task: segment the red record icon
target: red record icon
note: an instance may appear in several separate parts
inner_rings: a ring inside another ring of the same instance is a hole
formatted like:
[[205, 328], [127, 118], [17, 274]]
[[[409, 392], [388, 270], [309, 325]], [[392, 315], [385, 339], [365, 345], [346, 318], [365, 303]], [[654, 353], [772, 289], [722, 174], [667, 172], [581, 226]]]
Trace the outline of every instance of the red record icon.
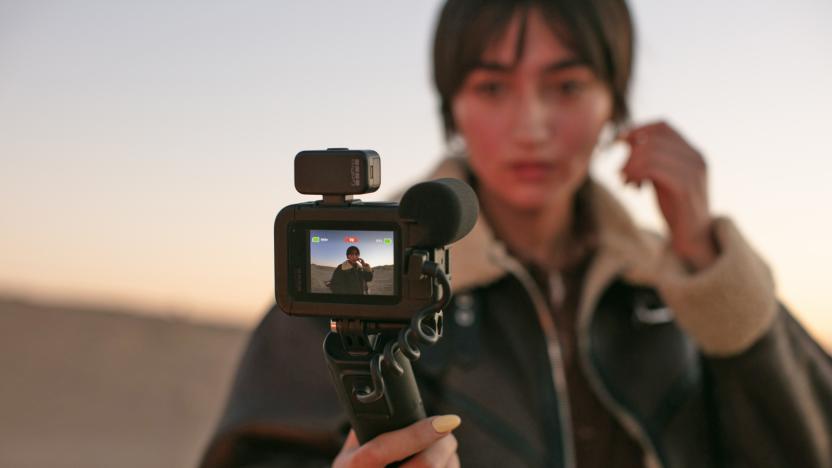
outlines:
[[359, 242], [359, 238], [358, 237], [350, 236], [345, 236], [344, 241], [346, 243], [354, 244]]

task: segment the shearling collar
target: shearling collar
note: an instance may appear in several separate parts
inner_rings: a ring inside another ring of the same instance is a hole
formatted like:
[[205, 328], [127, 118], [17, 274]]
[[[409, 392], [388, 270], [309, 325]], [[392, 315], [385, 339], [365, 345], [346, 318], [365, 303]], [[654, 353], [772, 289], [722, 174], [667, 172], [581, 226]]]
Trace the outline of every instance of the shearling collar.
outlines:
[[[593, 260], [585, 277], [579, 305], [579, 321], [586, 325], [591, 318], [596, 301], [613, 278], [620, 277], [633, 284], [645, 285], [657, 289], [674, 314], [677, 323], [697, 341], [706, 354], [728, 357], [747, 349], [771, 328], [779, 307], [774, 292], [775, 288], [771, 271], [729, 218], [713, 218], [712, 229], [721, 253], [714, 263], [705, 269], [694, 273], [689, 271], [661, 236], [637, 228], [628, 214], [607, 190], [590, 180], [589, 206], [596, 230], [597, 246]], [[511, 273], [525, 274], [519, 262], [508, 254], [503, 244], [495, 237], [484, 219], [480, 217], [469, 235], [453, 245], [452, 279], [455, 291], [462, 291], [489, 284]], [[464, 158], [456, 157], [444, 160], [430, 178], [452, 177], [466, 180], [468, 176]]]
[[[655, 268], [663, 246], [660, 238], [639, 230], [624, 209], [605, 188], [591, 180], [590, 185], [590, 205], [598, 236], [598, 252], [614, 264], [612, 269], [629, 275], [637, 282], [649, 281], [653, 275], [649, 272]], [[494, 237], [493, 232], [485, 219], [481, 215], [470, 233], [463, 239], [452, 245], [453, 263], [452, 275], [454, 288], [459, 291], [486, 285], [499, 279], [508, 273], [506, 260], [509, 256], [503, 243]], [[450, 177], [464, 180], [468, 179], [466, 161], [461, 157], [452, 157], [444, 160], [431, 175], [431, 179]]]

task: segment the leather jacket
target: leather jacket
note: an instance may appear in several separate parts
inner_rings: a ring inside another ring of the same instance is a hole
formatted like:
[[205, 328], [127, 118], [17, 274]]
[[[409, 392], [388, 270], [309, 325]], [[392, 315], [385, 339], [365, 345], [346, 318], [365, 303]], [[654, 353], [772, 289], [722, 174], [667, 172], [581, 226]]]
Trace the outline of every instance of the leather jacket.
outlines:
[[[593, 185], [592, 207], [600, 228], [599, 247], [588, 269], [579, 304], [576, 337], [579, 363], [600, 400], [643, 450], [645, 467], [831, 467], [832, 459], [832, 360], [774, 298], [772, 276], [729, 220], [715, 220], [715, 230], [722, 254], [710, 271], [691, 274], [670, 253], [662, 239], [636, 229], [620, 207], [601, 187]], [[426, 348], [414, 367], [428, 414], [458, 413], [464, 422], [455, 432], [462, 466], [575, 466], [572, 429], [560, 347], [546, 296], [528, 271], [494, 240], [484, 223], [452, 249], [456, 297], [446, 312], [445, 335], [435, 347]], [[323, 362], [321, 344], [329, 326], [325, 320], [289, 318], [273, 307], [254, 333], [244, 355], [221, 423], [203, 458], [201, 467], [242, 466], [327, 466], [340, 448], [348, 427]], [[453, 175], [458, 163], [446, 163], [436, 176]]]

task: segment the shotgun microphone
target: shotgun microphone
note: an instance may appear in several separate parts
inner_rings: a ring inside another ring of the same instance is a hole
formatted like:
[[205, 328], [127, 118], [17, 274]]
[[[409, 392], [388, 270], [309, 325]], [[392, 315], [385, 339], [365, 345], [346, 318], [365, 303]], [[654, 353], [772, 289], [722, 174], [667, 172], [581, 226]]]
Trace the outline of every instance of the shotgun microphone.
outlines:
[[413, 185], [402, 197], [399, 207], [399, 215], [402, 220], [416, 223], [411, 243], [415, 246], [442, 246], [451, 244], [468, 234], [475, 224], [478, 214], [478, 203], [476, 195], [472, 188], [460, 180], [451, 178], [444, 178]]

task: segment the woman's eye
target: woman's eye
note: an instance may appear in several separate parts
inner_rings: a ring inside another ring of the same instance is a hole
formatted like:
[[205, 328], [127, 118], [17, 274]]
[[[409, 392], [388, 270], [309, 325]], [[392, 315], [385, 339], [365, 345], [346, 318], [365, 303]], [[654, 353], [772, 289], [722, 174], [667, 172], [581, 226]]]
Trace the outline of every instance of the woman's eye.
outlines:
[[556, 89], [560, 95], [569, 96], [575, 95], [579, 93], [583, 90], [584, 86], [582, 82], [575, 80], [566, 80], [556, 84]]
[[477, 94], [482, 95], [488, 97], [497, 97], [504, 93], [507, 87], [502, 83], [497, 81], [484, 81], [474, 85], [474, 90]]
[[544, 85], [544, 92], [553, 96], [554, 97], [573, 97], [578, 95], [582, 92], [586, 85], [583, 81], [572, 79], [568, 79], [566, 80], [558, 80], [549, 82]]

